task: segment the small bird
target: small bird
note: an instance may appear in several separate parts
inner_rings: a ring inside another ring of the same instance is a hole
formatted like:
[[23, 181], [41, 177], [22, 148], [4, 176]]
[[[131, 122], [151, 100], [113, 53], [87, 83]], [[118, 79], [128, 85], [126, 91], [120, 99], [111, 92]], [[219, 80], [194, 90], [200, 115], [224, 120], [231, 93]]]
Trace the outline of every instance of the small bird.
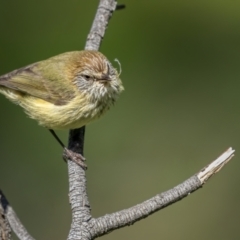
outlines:
[[[71, 156], [70, 150], [66, 149], [53, 130], [56, 129], [72, 129], [79, 128], [89, 123], [103, 115], [114, 103], [124, 88], [120, 79], [117, 71], [103, 54], [97, 51], [84, 50], [80, 51], [67, 52], [13, 71], [0, 77], [0, 92], [4, 95], [11, 101], [23, 108], [30, 118], [37, 120], [39, 124], [49, 129], [54, 136], [65, 149]], [[73, 154], [71, 158], [76, 158]], [[81, 155], [81, 160], [85, 159]]]

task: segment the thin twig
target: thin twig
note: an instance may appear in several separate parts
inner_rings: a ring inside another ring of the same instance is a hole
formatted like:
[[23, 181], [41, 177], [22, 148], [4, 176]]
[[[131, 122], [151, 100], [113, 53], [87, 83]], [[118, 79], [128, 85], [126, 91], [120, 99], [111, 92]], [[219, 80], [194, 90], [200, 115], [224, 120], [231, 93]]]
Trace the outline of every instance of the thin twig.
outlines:
[[101, 42], [105, 34], [106, 29], [113, 12], [115, 11], [117, 4], [118, 3], [114, 0], [100, 0], [100, 1], [91, 29], [89, 34], [87, 38], [87, 41], [85, 47], [86, 50], [97, 50], [100, 48]]
[[18, 218], [12, 207], [10, 205], [6, 198], [1, 190], [0, 191], [0, 204], [2, 209], [4, 209], [4, 213], [12, 229], [17, 236], [20, 240], [34, 240], [34, 239], [27, 231], [21, 222]]
[[116, 9], [117, 10], [121, 10], [126, 8], [126, 5], [124, 4], [117, 4]]
[[204, 183], [211, 177], [216, 173], [221, 170], [222, 167], [229, 162], [234, 155], [235, 150], [234, 150], [231, 148], [230, 148], [226, 150], [221, 156], [204, 168], [197, 174], [199, 175], [197, 175], [202, 184]]
[[182, 183], [177, 186], [150, 199], [142, 203], [128, 209], [124, 210], [95, 219], [93, 219], [88, 223], [92, 226], [88, 228], [91, 229], [93, 238], [92, 239], [106, 234], [116, 229], [124, 227], [132, 224], [142, 219], [147, 217], [155, 212], [160, 210], [186, 197], [191, 193], [197, 190], [203, 186], [209, 178], [219, 171], [225, 164], [229, 162], [234, 155], [234, 149], [230, 148], [225, 152], [217, 159], [198, 173], [194, 175]]
[[0, 192], [0, 204], [1, 202], [0, 207], [0, 240], [10, 240], [11, 238], [11, 228], [6, 216], [4, 208], [5, 205], [3, 200], [2, 202], [1, 190]]

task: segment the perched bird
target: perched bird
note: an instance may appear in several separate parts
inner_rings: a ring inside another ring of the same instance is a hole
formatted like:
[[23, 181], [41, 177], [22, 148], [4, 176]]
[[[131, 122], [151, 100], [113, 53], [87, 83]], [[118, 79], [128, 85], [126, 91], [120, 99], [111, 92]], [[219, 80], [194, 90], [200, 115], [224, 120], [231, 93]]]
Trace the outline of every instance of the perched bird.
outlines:
[[9, 100], [22, 107], [30, 117], [38, 121], [39, 124], [49, 129], [56, 138], [58, 138], [52, 129], [72, 129], [79, 128], [102, 116], [116, 100], [123, 90], [123, 86], [118, 73], [108, 60], [101, 52], [85, 50], [81, 51], [67, 52], [50, 58], [13, 71], [0, 77], [0, 93], [6, 96]]

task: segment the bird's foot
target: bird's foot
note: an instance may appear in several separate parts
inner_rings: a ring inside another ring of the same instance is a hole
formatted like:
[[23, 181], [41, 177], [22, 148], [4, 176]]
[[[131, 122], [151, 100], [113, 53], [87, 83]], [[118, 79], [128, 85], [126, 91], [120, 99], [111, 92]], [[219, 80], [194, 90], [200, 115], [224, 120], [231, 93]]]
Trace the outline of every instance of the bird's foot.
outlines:
[[87, 170], [87, 166], [85, 162], [86, 161], [86, 157], [85, 159], [80, 153], [76, 153], [70, 150], [65, 147], [63, 153], [63, 157], [64, 161], [70, 160], [74, 162], [78, 165], [82, 167], [85, 170]]

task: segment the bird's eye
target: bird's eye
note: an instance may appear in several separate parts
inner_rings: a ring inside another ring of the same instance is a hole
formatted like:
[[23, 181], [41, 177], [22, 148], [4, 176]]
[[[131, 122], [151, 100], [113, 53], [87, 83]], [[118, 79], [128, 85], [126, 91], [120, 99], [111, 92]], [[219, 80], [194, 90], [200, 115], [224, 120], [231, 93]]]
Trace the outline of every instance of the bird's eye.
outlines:
[[92, 77], [86, 74], [83, 74], [85, 75], [81, 75], [83, 76], [85, 80], [90, 80], [91, 78]]

